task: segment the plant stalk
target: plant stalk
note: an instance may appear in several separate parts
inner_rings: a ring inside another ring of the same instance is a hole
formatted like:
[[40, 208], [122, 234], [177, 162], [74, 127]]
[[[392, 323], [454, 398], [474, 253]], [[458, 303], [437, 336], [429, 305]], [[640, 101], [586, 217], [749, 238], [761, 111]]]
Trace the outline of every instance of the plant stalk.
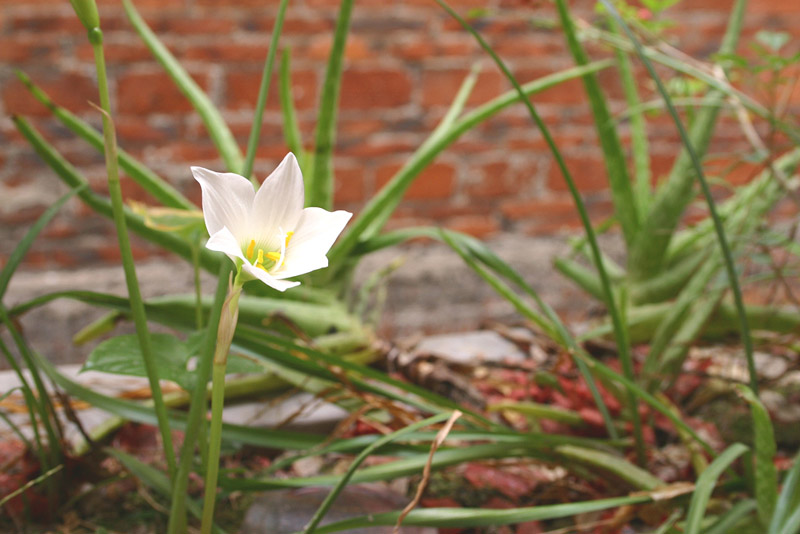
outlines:
[[170, 477], [174, 475], [176, 466], [175, 457], [167, 415], [154, 359], [143, 301], [139, 287], [127, 229], [119, 175], [115, 133], [110, 113], [110, 103], [103, 47], [103, 36], [99, 26], [89, 30], [88, 36], [94, 52], [102, 114], [104, 142], [106, 147], [105, 154], [109, 193], [122, 261], [132, 312], [150, 386]]
[[209, 443], [208, 458], [205, 479], [205, 487], [201, 530], [201, 534], [211, 534], [212, 530], [217, 488], [222, 431], [222, 415], [224, 404], [225, 373], [228, 355], [238, 319], [238, 302], [242, 289], [241, 270], [229, 287], [228, 295], [221, 312], [213, 361], [212, 380], [211, 407], [212, 412], [209, 430]]

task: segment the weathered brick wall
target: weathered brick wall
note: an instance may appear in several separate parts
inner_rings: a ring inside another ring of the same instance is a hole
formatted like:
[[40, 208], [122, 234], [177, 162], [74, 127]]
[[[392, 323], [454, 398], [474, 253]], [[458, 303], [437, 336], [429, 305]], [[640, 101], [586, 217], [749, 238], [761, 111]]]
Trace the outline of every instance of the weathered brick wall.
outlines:
[[[335, 159], [337, 207], [356, 211], [384, 184], [435, 127], [473, 62], [483, 60], [483, 72], [469, 104], [471, 108], [509, 89], [508, 84], [468, 35], [430, 0], [358, 0], [347, 49]], [[99, 118], [88, 102], [97, 100], [91, 50], [67, 0], [0, 1], [0, 167], [0, 261], [4, 261], [31, 221], [65, 189], [15, 131], [9, 115], [28, 116], [59, 149], [90, 178], [98, 192], [104, 189], [103, 159], [54, 121], [15, 78], [12, 67], [22, 69], [62, 105], [99, 125]], [[577, 225], [571, 202], [546, 146], [519, 105], [469, 133], [437, 159], [409, 191], [391, 225], [438, 224], [484, 237], [503, 230], [545, 235]], [[278, 2], [257, 0], [137, 0], [143, 16], [220, 108], [244, 147]], [[197, 202], [200, 191], [189, 175], [189, 164], [222, 169], [201, 122], [134, 33], [117, 0], [100, 1], [119, 143]], [[490, 8], [478, 27], [523, 82], [573, 65], [557, 30], [533, 29], [531, 18], [556, 19], [551, 3], [533, 0], [464, 0], [452, 2], [463, 12], [472, 7]], [[605, 177], [588, 107], [580, 83], [567, 83], [535, 99], [563, 150], [595, 219], [609, 214]], [[310, 145], [323, 75], [336, 15], [336, 0], [297, 0], [291, 3], [280, 46], [291, 48], [295, 101], [306, 143]], [[69, 267], [117, 259], [111, 224], [72, 200], [34, 246], [28, 261], [31, 268]], [[732, 0], [686, 0], [667, 13], [678, 25], [669, 32], [678, 47], [702, 59], [716, 50]], [[788, 31], [796, 38], [800, 22], [800, 2], [793, 0], [752, 0], [748, 9], [746, 36], [761, 28]], [[264, 177], [285, 153], [277, 95], [277, 83], [273, 83], [255, 171]], [[655, 173], [664, 173], [676, 150], [676, 136], [667, 119], [654, 121], [650, 130]], [[715, 150], [728, 152], [746, 147], [731, 119], [724, 120]], [[620, 110], [620, 92], [612, 72], [600, 76]], [[147, 196], [126, 180], [124, 189], [130, 199], [147, 200]], [[593, 2], [575, 2], [576, 13], [589, 19]], [[134, 250], [141, 257], [155, 253], [152, 247], [137, 241]]]

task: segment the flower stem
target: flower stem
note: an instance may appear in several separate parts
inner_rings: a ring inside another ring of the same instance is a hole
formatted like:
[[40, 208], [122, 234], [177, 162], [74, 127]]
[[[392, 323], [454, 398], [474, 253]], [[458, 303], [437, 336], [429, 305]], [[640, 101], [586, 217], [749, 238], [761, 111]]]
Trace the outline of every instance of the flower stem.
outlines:
[[238, 303], [243, 283], [239, 272], [233, 282], [229, 286], [229, 291], [221, 313], [218, 329], [216, 346], [213, 359], [211, 405], [212, 411], [209, 432], [209, 443], [207, 464], [205, 476], [205, 487], [201, 530], [201, 534], [210, 534], [212, 530], [218, 478], [222, 427], [222, 416], [224, 400], [225, 374], [228, 354], [238, 319]]
[[103, 47], [103, 35], [99, 27], [94, 27], [88, 31], [89, 40], [93, 48], [97, 74], [99, 94], [101, 104], [109, 194], [112, 205], [113, 218], [116, 228], [124, 273], [129, 296], [131, 309], [148, 378], [170, 477], [174, 476], [176, 463], [168, 420], [152, 349], [145, 311], [139, 287], [125, 219], [117, 159], [117, 153], [115, 133], [110, 111], [110, 103]]

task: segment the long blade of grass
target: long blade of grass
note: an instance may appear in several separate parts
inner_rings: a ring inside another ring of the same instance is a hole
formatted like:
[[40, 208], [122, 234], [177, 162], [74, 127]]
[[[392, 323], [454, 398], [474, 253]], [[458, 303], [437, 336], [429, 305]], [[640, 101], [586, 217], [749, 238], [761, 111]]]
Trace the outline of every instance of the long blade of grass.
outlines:
[[[377, 194], [370, 199], [364, 208], [329, 252], [328, 257], [332, 266], [341, 264], [361, 241], [374, 238], [381, 229], [374, 221], [382, 217], [386, 220], [401, 199], [404, 193], [422, 171], [434, 160], [437, 155], [454, 142], [462, 135], [520, 100], [520, 95], [513, 89], [468, 113], [453, 123], [451, 128], [432, 141], [423, 143], [407, 162]], [[540, 78], [524, 85], [523, 92], [526, 98], [569, 80], [580, 77], [590, 72], [595, 72], [609, 67], [612, 63], [602, 60], [583, 67], [575, 67]], [[333, 274], [337, 270], [328, 268]]]
[[333, 204], [333, 166], [332, 157], [336, 134], [336, 120], [343, 67], [345, 47], [349, 29], [350, 19], [354, 0], [342, 0], [339, 11], [331, 50], [327, 66], [318, 113], [318, 119], [316, 131], [312, 173], [306, 193], [306, 205], [320, 207], [331, 211]]
[[63, 205], [77, 193], [86, 186], [82, 185], [73, 188], [63, 195], [44, 212], [36, 221], [15, 247], [8, 259], [6, 263], [0, 271], [0, 301], [6, 291], [11, 278], [30, 247], [38, 235], [57, 213]]
[[[418, 151], [424, 150], [426, 146], [435, 144], [439, 138], [444, 137], [457, 121], [463, 110], [477, 82], [479, 73], [479, 64], [475, 64], [461, 84], [446, 113]], [[364, 231], [363, 237], [367, 238], [378, 235], [390, 217], [396, 207], [402, 199], [404, 191], [400, 191], [378, 216], [372, 221], [370, 227]], [[395, 177], [383, 187], [388, 189]], [[395, 176], [399, 175], [403, 171], [401, 169]]]
[[[494, 255], [490, 256], [485, 249], [481, 259], [514, 281], [536, 300], [545, 315], [541, 315], [525, 304], [511, 289], [495, 276], [479, 265], [461, 244], [457, 243], [452, 232], [442, 232], [442, 237], [476, 273], [489, 283], [499, 294], [505, 298], [521, 313], [536, 324], [550, 337], [568, 350], [577, 350], [578, 348], [567, 330], [550, 308], [543, 303], [536, 292], [512, 269]], [[576, 360], [576, 364], [591, 392], [595, 403], [603, 419], [609, 436], [613, 438], [617, 438], [617, 432], [607, 407], [590, 372], [582, 360]], [[471, 251], [479, 247], [472, 243]]]
[[722, 474], [736, 459], [747, 451], [748, 447], [738, 442], [729, 447], [717, 457], [699, 477], [696, 483], [696, 488], [690, 502], [684, 533], [689, 534], [700, 534], [702, 521], [706, 511], [708, 502], [719, 478]]
[[[696, 178], [704, 183], [698, 158], [706, 152], [711, 138], [724, 94], [712, 88], [705, 97], [706, 104], [698, 113], [692, 125], [691, 131], [688, 135], [681, 124], [679, 128], [684, 146], [675, 162], [666, 183], [661, 187], [652, 203], [648, 216], [643, 222], [641, 233], [629, 250], [629, 270], [634, 280], [643, 280], [660, 271], [672, 235], [686, 208], [694, 196], [693, 184]], [[655, 81], [670, 113], [678, 122], [677, 113], [668, 94], [664, 89], [640, 43], [608, 2], [603, 2], [620, 27], [625, 31], [634, 48]], [[719, 53], [729, 54], [734, 52], [741, 29], [746, 0], [737, 0], [730, 17], [727, 30]]]
[[112, 207], [112, 213], [124, 275], [137, 337], [151, 392], [158, 420], [158, 426], [163, 449], [170, 475], [174, 475], [176, 464], [171, 432], [168, 425], [166, 409], [164, 402], [143, 301], [136, 271], [130, 240], [122, 194], [117, 153], [117, 146], [115, 126], [112, 117], [103, 44], [103, 35], [100, 27], [90, 29], [88, 36], [94, 52], [100, 107], [102, 117], [105, 159], [108, 189]]
[[249, 178], [252, 175], [253, 167], [261, 131], [263, 114], [269, 90], [273, 69], [273, 65], [278, 46], [279, 37], [280, 37], [285, 16], [286, 9], [288, 5], [288, 0], [281, 0], [273, 27], [269, 48], [263, 72], [256, 105], [254, 111], [254, 115], [245, 158], [243, 166], [242, 175]]
[[[531, 117], [544, 138], [568, 187], [583, 225], [592, 253], [593, 260], [600, 276], [606, 298], [607, 307], [612, 318], [620, 361], [626, 378], [633, 380], [633, 366], [627, 332], [623, 325], [621, 315], [616, 305], [609, 277], [606, 271], [594, 230], [582, 199], [564, 159], [546, 125], [536, 111], [531, 101], [526, 97], [519, 83], [504, 63], [483, 38], [443, 0], [435, 0], [469, 32], [490, 56], [516, 90], [526, 107]], [[645, 463], [645, 449], [640, 420], [635, 396], [629, 390], [627, 401], [634, 433], [638, 463]]]
[[[431, 508], [414, 510], [405, 517], [403, 524], [407, 526], [428, 526], [442, 528], [473, 528], [515, 524], [531, 521], [555, 519], [575, 516], [579, 514], [590, 513], [623, 506], [630, 506], [649, 502], [653, 499], [647, 495], [632, 495], [630, 496], [581, 502], [502, 510], [459, 508]], [[395, 524], [401, 512], [397, 511], [349, 519], [323, 526], [317, 530], [317, 534], [326, 534], [344, 530], [385, 525], [390, 526]]]
[[[604, 161], [616, 217], [620, 224], [625, 241], [629, 244], [633, 242], [639, 230], [641, 214], [639, 210], [639, 204], [633, 190], [622, 145], [614, 122], [609, 111], [606, 100], [596, 76], [592, 72], [582, 78], [592, 111], [599, 141], [604, 154]], [[566, 3], [562, 0], [557, 0], [556, 4], [562, 29], [567, 40], [568, 47], [576, 63], [582, 67], [589, 63], [588, 57], [577, 37], [577, 33]]]
[[640, 490], [651, 491], [666, 486], [663, 481], [644, 470], [617, 456], [605, 452], [578, 447], [571, 445], [564, 445], [556, 448], [556, 453], [571, 462], [575, 461], [590, 465], [593, 469], [608, 473], [622, 480]]
[[307, 155], [303, 144], [296, 112], [293, 100], [291, 84], [290, 51], [288, 48], [282, 51], [280, 70], [280, 101], [283, 120], [283, 131], [285, 140], [291, 152], [296, 155], [302, 170], [304, 178], [312, 176], [308, 167]]
[[[740, 331], [750, 377], [749, 381], [754, 393], [758, 394], [758, 379], [754, 361], [752, 341], [748, 324], [746, 312], [731, 252], [722, 222], [717, 212], [715, 202], [702, 169], [702, 165], [693, 143], [686, 131], [680, 118], [671, 102], [667, 91], [649, 59], [644, 55], [641, 45], [638, 40], [621, 18], [612, 4], [607, 0], [601, 0], [603, 4], [612, 14], [634, 44], [638, 55], [645, 65], [650, 75], [666, 103], [670, 114], [678, 130], [686, 153], [691, 161], [691, 166], [693, 173], [700, 185], [708, 207], [709, 213], [714, 223], [714, 227], [723, 256], [730, 286], [738, 313]], [[738, 29], [726, 32], [725, 45], [735, 46]], [[740, 20], [744, 9], [745, 0], [737, 0], [733, 17], [737, 14]], [[654, 204], [653, 212], [657, 211]], [[654, 233], [653, 238], [657, 237]]]
[[[474, 444], [465, 448], [456, 448], [440, 449], [434, 457], [431, 467], [437, 470], [446, 467], [472, 461], [502, 458], [537, 457], [535, 445], [523, 445], [511, 446], [505, 443], [495, 444]], [[231, 491], [258, 491], [282, 488], [290, 488], [316, 486], [333, 486], [341, 480], [342, 475], [320, 475], [287, 479], [265, 478], [221, 478], [220, 486]], [[419, 473], [428, 461], [429, 452], [423, 452], [402, 457], [393, 461], [363, 468], [355, 472], [350, 480], [355, 483], [383, 481]]]
[[218, 150], [229, 171], [241, 174], [243, 167], [243, 159], [239, 148], [233, 135], [218, 110], [207, 95], [192, 78], [173, 55], [151, 30], [136, 9], [131, 0], [123, 0], [123, 6], [130, 22], [156, 59], [160, 63], [184, 96], [189, 100], [205, 124], [208, 133]]
[[[195, 205], [168, 183], [143, 164], [131, 156], [123, 150], [118, 149], [118, 162], [121, 169], [146, 191], [163, 204], [168, 207], [183, 209], [196, 209]], [[49, 109], [53, 115], [67, 128], [84, 140], [101, 153], [105, 151], [102, 134], [92, 126], [56, 103], [40, 88], [34, 84], [26, 74], [20, 71], [16, 71], [17, 76], [34, 97]]]

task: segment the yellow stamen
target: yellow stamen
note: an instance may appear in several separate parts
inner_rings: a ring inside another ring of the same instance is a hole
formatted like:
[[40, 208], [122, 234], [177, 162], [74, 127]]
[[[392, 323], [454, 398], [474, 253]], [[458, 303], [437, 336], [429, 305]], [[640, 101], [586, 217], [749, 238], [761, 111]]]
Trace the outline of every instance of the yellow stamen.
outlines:
[[251, 240], [250, 244], [248, 246], [246, 254], [247, 259], [251, 259], [253, 255], [255, 247], [255, 240]]
[[269, 259], [275, 261], [279, 261], [281, 257], [280, 253], [276, 252], [268, 252], [264, 255]]
[[264, 253], [263, 249], [259, 249], [258, 252], [258, 256], [255, 262], [254, 263], [255, 266], [259, 266], [263, 264], [264, 257]]
[[293, 231], [288, 231], [286, 234], [285, 243], [285, 247], [288, 247], [290, 241], [294, 233]]

